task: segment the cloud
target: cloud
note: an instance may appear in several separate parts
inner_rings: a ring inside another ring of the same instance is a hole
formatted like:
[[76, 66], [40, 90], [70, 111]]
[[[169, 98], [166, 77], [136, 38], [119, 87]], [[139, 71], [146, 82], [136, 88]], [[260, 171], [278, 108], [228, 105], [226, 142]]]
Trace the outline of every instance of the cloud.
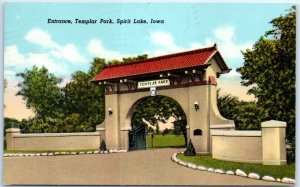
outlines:
[[61, 59], [61, 58], [73, 63], [82, 63], [86, 62], [85, 56], [84, 58], [79, 52], [77, 48], [77, 47], [72, 44], [68, 44], [55, 50], [52, 50], [50, 53], [54, 56], [59, 59]]
[[234, 78], [240, 78], [241, 76], [242, 75], [238, 72], [234, 70], [229, 71], [231, 72], [222, 75], [221, 77], [224, 79], [228, 79], [229, 77], [229, 79]]
[[32, 29], [32, 30], [28, 32], [24, 38], [28, 41], [39, 45], [43, 47], [50, 48], [59, 48], [59, 45], [54, 42], [51, 37], [50, 34], [43, 30], [39, 29]]
[[5, 48], [4, 52], [4, 56], [5, 66], [11, 67], [16, 66], [24, 65], [25, 63], [24, 59], [24, 55], [22, 55], [19, 51], [17, 46], [15, 45], [11, 45], [13, 46], [9, 46]]
[[27, 60], [30, 65], [37, 65], [35, 66], [42, 68], [40, 67], [44, 66], [50, 71], [48, 72], [64, 74], [67, 73], [67, 69], [66, 69], [65, 65], [60, 64], [56, 64], [51, 58], [50, 55], [49, 55], [45, 53], [29, 53], [26, 60]]
[[217, 38], [223, 41], [230, 42], [232, 41], [234, 34], [234, 28], [232, 27], [227, 26], [225, 27], [218, 28], [214, 30], [214, 34], [216, 37]]
[[83, 55], [81, 55], [77, 47], [73, 44], [60, 45], [52, 39], [51, 35], [47, 32], [43, 30], [39, 29], [32, 29], [32, 30], [28, 32], [24, 38], [28, 41], [35, 44], [39, 45], [48, 50], [50, 50], [50, 53], [55, 57], [59, 59], [63, 59], [69, 62], [77, 64], [84, 63], [88, 62], [87, 61]]
[[199, 43], [192, 43], [191, 45], [191, 49], [197, 49], [205, 47], [201, 44]]
[[169, 33], [161, 31], [158, 31], [150, 33], [150, 42], [155, 45], [156, 49], [150, 52], [148, 50], [147, 53], [151, 56], [155, 56], [182, 51], [194, 49], [198, 49], [204, 47], [202, 44], [195, 42], [189, 44], [189, 47], [185, 48], [180, 46], [177, 44], [176, 43], [174, 37]]
[[128, 55], [122, 54], [118, 52], [106, 49], [103, 45], [101, 41], [97, 39], [93, 39], [88, 42], [88, 44], [87, 49], [90, 54], [99, 57], [104, 58], [109, 60], [116, 59], [122, 59], [123, 57], [130, 56]]
[[24, 54], [20, 53], [20, 52], [17, 46], [13, 45], [11, 46], [7, 46], [4, 51], [4, 63], [6, 68], [5, 71], [5, 77], [8, 78], [13, 78], [14, 76], [19, 70], [23, 72], [24, 68], [29, 68], [35, 65], [39, 67], [45, 66], [51, 73], [58, 73], [63, 74], [67, 73], [68, 67], [67, 69], [66, 64], [61, 64], [55, 63], [55, 61], [49, 54], [45, 53], [30, 53]]
[[165, 32], [159, 31], [157, 32], [150, 33], [150, 38], [151, 42], [159, 46], [161, 46], [170, 51], [177, 51], [181, 49], [175, 44], [174, 39], [172, 35]]
[[224, 57], [231, 60], [233, 59], [242, 58], [241, 50], [244, 50], [248, 48], [251, 48], [253, 44], [253, 42], [247, 41], [243, 43], [236, 43], [234, 40], [235, 33], [235, 29], [234, 28], [229, 26], [224, 26], [226, 27], [221, 27], [214, 30], [214, 35], [217, 40], [218, 38], [220, 42], [218, 42], [218, 44], [219, 50]]

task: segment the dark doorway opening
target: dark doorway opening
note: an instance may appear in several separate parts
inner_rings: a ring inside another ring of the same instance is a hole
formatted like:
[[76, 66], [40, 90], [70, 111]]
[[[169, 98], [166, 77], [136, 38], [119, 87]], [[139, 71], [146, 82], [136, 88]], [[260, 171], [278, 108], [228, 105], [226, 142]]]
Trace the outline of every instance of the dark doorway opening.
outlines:
[[129, 149], [130, 151], [137, 150], [142, 150], [146, 149], [146, 127], [144, 124], [133, 129], [129, 132]]

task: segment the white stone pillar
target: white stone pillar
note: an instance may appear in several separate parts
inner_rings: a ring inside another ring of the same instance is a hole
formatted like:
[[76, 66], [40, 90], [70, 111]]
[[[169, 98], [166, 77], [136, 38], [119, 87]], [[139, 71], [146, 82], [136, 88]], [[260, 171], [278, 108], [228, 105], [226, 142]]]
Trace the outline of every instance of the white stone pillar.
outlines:
[[22, 134], [20, 133], [20, 129], [18, 128], [8, 128], [10, 129], [6, 129], [6, 144], [7, 150], [14, 150], [15, 148], [14, 136]]
[[263, 122], [261, 123], [262, 131], [262, 153], [263, 165], [282, 165], [286, 164], [286, 146], [285, 139], [286, 135], [285, 132], [286, 126], [286, 122], [280, 121], [271, 120], [269, 121]]

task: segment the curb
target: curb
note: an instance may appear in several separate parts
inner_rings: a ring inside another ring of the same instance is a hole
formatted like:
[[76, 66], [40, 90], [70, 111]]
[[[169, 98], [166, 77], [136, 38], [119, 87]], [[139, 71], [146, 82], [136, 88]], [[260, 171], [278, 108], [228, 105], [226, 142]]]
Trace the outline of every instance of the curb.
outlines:
[[243, 171], [239, 169], [238, 169], [234, 172], [230, 170], [226, 171], [222, 169], [216, 168], [206, 168], [205, 166], [199, 165], [193, 163], [185, 162], [176, 157], [178, 153], [174, 153], [171, 157], [171, 160], [176, 163], [183, 166], [193, 169], [197, 170], [212, 172], [220, 174], [233, 175], [259, 180], [262, 180], [272, 182], [276, 182], [288, 184], [295, 184], [295, 179], [285, 177], [281, 179], [279, 178], [275, 179], [274, 177], [270, 176], [266, 176], [260, 177], [258, 174], [254, 173], [249, 173], [248, 175]]
[[75, 155], [92, 154], [100, 154], [117, 153], [124, 153], [128, 151], [126, 150], [114, 150], [100, 151], [96, 150], [98, 151], [90, 151], [72, 152], [55, 152], [33, 153], [5, 153], [4, 152], [3, 157], [35, 157], [52, 156], [58, 156], [71, 155]]

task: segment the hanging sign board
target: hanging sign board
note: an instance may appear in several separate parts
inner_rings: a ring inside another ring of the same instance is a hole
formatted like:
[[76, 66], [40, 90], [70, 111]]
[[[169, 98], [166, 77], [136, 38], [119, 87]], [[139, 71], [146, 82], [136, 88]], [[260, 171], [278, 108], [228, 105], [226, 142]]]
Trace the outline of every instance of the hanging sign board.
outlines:
[[149, 88], [153, 87], [166, 86], [170, 85], [170, 83], [169, 79], [161, 79], [159, 80], [154, 80], [148, 81], [138, 82], [138, 86], [139, 90], [141, 88]]

